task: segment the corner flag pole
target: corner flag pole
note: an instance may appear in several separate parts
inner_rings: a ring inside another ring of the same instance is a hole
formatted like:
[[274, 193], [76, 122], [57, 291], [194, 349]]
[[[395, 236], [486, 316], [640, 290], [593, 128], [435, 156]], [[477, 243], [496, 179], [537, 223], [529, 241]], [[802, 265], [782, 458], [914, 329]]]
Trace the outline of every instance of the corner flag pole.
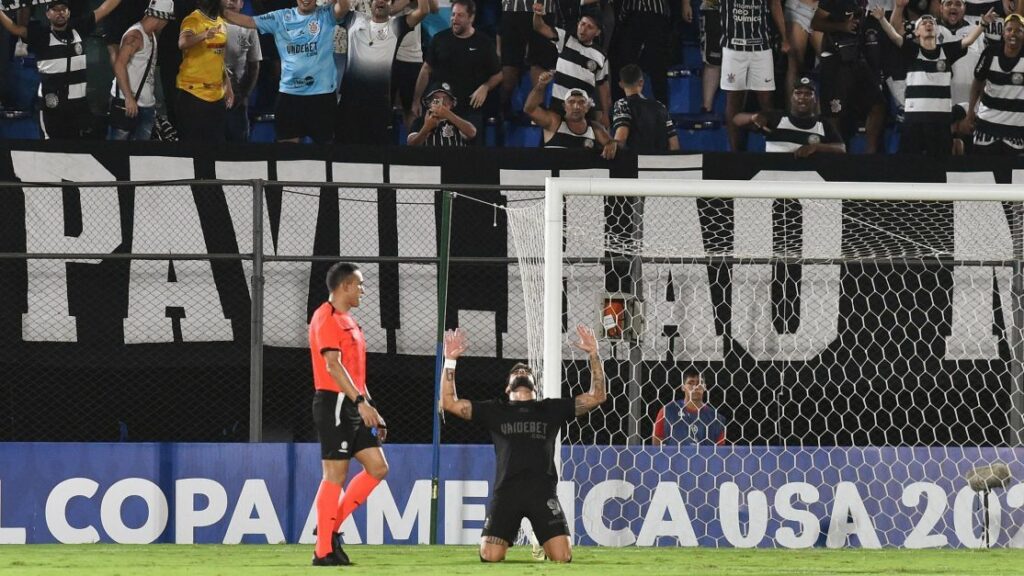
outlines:
[[434, 395], [432, 469], [430, 513], [430, 544], [438, 544], [438, 519], [440, 456], [440, 398], [443, 361], [443, 340], [445, 328], [448, 278], [450, 258], [449, 250], [450, 244], [451, 218], [453, 193], [442, 191], [441, 214], [438, 247], [437, 301], [438, 307], [435, 367], [435, 386]]

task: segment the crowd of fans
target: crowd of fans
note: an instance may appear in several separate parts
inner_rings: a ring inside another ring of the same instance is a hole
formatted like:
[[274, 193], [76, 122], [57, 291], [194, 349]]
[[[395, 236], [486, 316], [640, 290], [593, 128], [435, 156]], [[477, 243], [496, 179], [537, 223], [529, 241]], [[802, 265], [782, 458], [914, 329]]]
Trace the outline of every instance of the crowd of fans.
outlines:
[[[477, 6], [473, 0], [451, 0], [450, 27], [427, 37], [421, 22], [439, 9], [438, 0], [253, 0], [113, 0], [53, 0], [46, 4], [0, 12], [0, 21], [15, 54], [32, 54], [38, 70], [37, 110], [42, 138], [178, 139], [205, 143], [248, 140], [254, 90], [272, 116], [277, 141], [380, 145], [397, 143], [402, 133], [408, 145], [456, 146], [482, 143], [484, 132], [515, 123], [539, 126], [543, 146], [592, 149], [608, 159], [624, 146], [646, 154], [687, 148], [668, 112], [670, 68], [681, 55], [678, 30], [699, 25], [702, 68], [701, 118], [725, 124], [731, 150], [745, 150], [750, 130], [764, 134], [767, 150], [798, 154], [844, 153], [851, 139], [863, 130], [867, 153], [882, 151], [886, 126], [898, 128], [901, 152], [944, 156], [967, 153], [1018, 154], [1024, 151], [1024, 7], [1011, 0], [701, 0], [541, 0], [485, 0], [496, 4]], [[112, 71], [108, 106], [99, 122], [87, 103], [87, 38], [99, 34], [105, 39]], [[480, 9], [498, 15], [485, 27], [476, 26]], [[516, 92], [525, 81], [532, 88], [523, 102]], [[725, 107], [715, 109], [717, 90], [725, 90]]]

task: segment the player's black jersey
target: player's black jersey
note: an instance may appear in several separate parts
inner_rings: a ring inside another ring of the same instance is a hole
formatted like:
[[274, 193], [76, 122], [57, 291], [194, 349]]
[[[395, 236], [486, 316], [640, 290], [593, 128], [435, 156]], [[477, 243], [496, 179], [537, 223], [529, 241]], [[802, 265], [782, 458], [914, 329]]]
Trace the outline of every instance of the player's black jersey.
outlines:
[[472, 402], [472, 420], [484, 424], [491, 433], [495, 448], [496, 466], [494, 490], [498, 490], [515, 479], [524, 478], [538, 482], [546, 480], [555, 485], [558, 479], [554, 463], [555, 440], [561, 426], [575, 418], [574, 399], [568, 398], [536, 401], [512, 402], [505, 400]]

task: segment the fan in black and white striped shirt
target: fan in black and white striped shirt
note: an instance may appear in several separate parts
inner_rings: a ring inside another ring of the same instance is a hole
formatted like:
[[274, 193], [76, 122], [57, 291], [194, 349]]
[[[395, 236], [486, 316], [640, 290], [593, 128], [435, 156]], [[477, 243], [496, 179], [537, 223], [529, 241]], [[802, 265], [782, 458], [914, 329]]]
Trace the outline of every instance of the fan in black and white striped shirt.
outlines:
[[1024, 152], [1024, 59], [1021, 54], [1024, 43], [1024, 19], [1018, 14], [1010, 14], [1004, 21], [1002, 44], [993, 44], [986, 49], [975, 70], [975, 79], [972, 87], [967, 123], [975, 125], [974, 140], [974, 153], [979, 154], [1002, 155], [1017, 155]]
[[590, 11], [582, 14], [574, 34], [570, 35], [565, 29], [551, 27], [544, 21], [543, 4], [537, 2], [534, 6], [533, 25], [538, 34], [552, 41], [558, 53], [555, 69], [551, 109], [559, 113], [564, 107], [564, 100], [568, 91], [575, 88], [584, 90], [592, 101], [599, 103], [599, 118], [604, 126], [608, 127], [611, 102], [611, 94], [608, 79], [609, 75], [607, 58], [595, 41], [601, 30], [600, 18]]
[[895, 45], [900, 48], [903, 63], [907, 70], [904, 122], [900, 142], [900, 152], [914, 154], [924, 153], [930, 156], [945, 157], [952, 154], [952, 135], [950, 129], [952, 114], [952, 66], [982, 34], [985, 26], [996, 18], [994, 11], [990, 10], [965, 38], [941, 44], [937, 42], [935, 17], [928, 15], [921, 16], [914, 24], [915, 41], [906, 40], [898, 30], [902, 30], [902, 11], [894, 11], [888, 22], [881, 7], [875, 7], [871, 13], [881, 24], [883, 29]]
[[75, 18], [71, 13], [68, 0], [55, 0], [48, 3], [45, 14], [50, 26], [46, 27], [34, 21], [26, 27], [14, 22], [0, 10], [0, 24], [14, 36], [21, 38], [36, 57], [36, 63], [40, 77], [39, 97], [41, 101], [40, 125], [43, 138], [74, 139], [82, 138], [89, 127], [91, 116], [86, 98], [87, 81], [85, 44], [86, 38], [96, 28], [96, 24], [107, 16], [120, 4], [121, 0], [105, 0], [96, 10]]
[[753, 126], [766, 137], [766, 152], [776, 152], [791, 153], [800, 158], [822, 153], [845, 153], [846, 149], [842, 139], [831, 123], [823, 122], [816, 113], [817, 105], [816, 87], [809, 78], [804, 77], [797, 81], [791, 94], [790, 113], [770, 111], [753, 114], [743, 113], [736, 116], [736, 123], [741, 126]]

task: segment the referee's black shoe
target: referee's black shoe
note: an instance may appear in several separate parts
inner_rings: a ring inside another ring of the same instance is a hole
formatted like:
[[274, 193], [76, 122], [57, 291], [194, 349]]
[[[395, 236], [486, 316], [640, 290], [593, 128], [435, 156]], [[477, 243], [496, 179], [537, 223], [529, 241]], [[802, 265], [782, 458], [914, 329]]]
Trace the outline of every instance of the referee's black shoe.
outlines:
[[327, 555], [323, 557], [319, 557], [314, 553], [312, 560], [312, 566], [338, 566], [343, 565], [333, 552], [333, 551]]
[[[331, 541], [332, 545], [332, 550], [331, 555], [337, 558], [339, 563], [335, 564], [316, 564], [317, 559], [314, 554], [314, 565], [350, 565], [352, 564], [349, 558], [342, 548], [342, 539], [340, 533], [335, 532], [332, 535]], [[316, 536], [318, 532], [318, 528], [314, 526], [313, 535]]]
[[347, 566], [352, 564], [349, 558], [342, 548], [342, 541], [340, 533], [333, 533], [331, 538], [332, 548], [332, 553], [338, 561], [338, 565], [343, 565]]

